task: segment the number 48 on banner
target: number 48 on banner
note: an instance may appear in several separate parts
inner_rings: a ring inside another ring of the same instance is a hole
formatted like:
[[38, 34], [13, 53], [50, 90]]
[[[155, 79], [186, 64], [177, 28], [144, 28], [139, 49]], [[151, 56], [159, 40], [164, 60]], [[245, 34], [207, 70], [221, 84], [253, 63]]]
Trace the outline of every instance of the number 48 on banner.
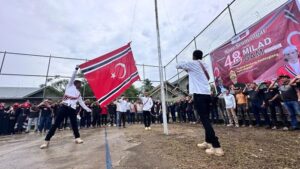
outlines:
[[226, 58], [226, 60], [224, 66], [226, 67], [230, 66], [228, 67], [231, 68], [239, 65], [240, 63], [241, 65], [242, 59], [240, 53], [240, 51], [236, 51], [232, 53], [232, 55], [229, 54]]

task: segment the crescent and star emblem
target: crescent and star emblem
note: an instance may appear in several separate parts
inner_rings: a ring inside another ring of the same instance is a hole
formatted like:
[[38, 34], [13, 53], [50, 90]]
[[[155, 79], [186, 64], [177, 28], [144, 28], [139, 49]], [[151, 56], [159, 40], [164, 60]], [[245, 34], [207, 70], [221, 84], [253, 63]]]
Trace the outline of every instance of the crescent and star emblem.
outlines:
[[123, 69], [123, 75], [118, 77], [117, 77], [115, 72], [111, 73], [111, 78], [115, 79], [116, 77], [122, 79], [125, 77], [127, 72], [126, 71], [126, 67], [124, 63], [119, 63], [114, 66], [115, 71], [117, 67], [119, 67]]

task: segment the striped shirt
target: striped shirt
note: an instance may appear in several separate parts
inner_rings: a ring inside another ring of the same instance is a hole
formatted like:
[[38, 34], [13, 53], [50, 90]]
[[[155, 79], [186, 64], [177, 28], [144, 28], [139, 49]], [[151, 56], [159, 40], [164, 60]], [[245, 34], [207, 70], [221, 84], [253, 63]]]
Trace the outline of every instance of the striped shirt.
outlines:
[[200, 62], [202, 63], [206, 70], [207, 72], [208, 70], [208, 65], [205, 63], [198, 60], [194, 60], [189, 62], [183, 63], [181, 63], [176, 66], [177, 69], [182, 69], [188, 72], [189, 78], [189, 90], [190, 94], [202, 94], [209, 95], [211, 94], [210, 87], [209, 83], [201, 66], [200, 67]]

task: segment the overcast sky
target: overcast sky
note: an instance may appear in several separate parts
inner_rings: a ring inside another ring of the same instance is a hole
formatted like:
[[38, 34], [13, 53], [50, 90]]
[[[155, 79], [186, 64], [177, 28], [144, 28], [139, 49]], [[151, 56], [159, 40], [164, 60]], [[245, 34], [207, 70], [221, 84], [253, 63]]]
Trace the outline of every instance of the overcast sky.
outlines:
[[[0, 50], [4, 51], [39, 54], [91, 59], [117, 48], [131, 41], [136, 62], [140, 64], [145, 64], [158, 65], [154, 8], [154, 0], [50, 0], [46, 1], [34, 0], [0, 0], [0, 21], [1, 25], [0, 38]], [[159, 0], [159, 10], [163, 63], [165, 64], [172, 58], [219, 13], [224, 9], [231, 0]], [[2, 72], [4, 73], [46, 74], [48, 58], [40, 58], [11, 55], [7, 55]], [[41, 78], [24, 78], [18, 77], [0, 76], [0, 86], [37, 86], [45, 80]], [[69, 75], [75, 65], [82, 62], [57, 59], [53, 59], [50, 68], [50, 75]], [[158, 80], [158, 73], [157, 69], [146, 69], [146, 77], [152, 80]], [[227, 19], [226, 24], [232, 24]], [[269, 3], [275, 1], [269, 0]]]
[[[121, 46], [131, 40], [136, 63], [157, 65], [157, 51], [154, 8], [154, 0], [55, 0], [42, 1], [36, 0], [29, 1], [23, 0], [1, 0], [0, 13], [1, 30], [0, 33], [0, 50], [5, 51], [40, 54], [91, 59]], [[231, 0], [159, 0], [159, 11], [162, 47], [162, 55], [164, 64], [183, 48], [187, 43], [221, 11], [222, 11]], [[8, 55], [2, 72], [13, 73], [45, 74], [47, 67], [47, 59], [25, 57]], [[72, 66], [81, 62], [68, 63], [69, 61], [55, 59], [51, 66], [50, 73], [68, 75]], [[28, 86], [32, 85], [32, 81], [36, 82], [38, 78], [30, 78], [35, 80], [31, 80], [27, 83], [21, 78], [13, 78], [15, 82], [10, 82], [9, 85], [15, 84]], [[157, 70], [148, 68], [145, 76], [156, 78], [152, 80], [158, 80]], [[8, 86], [2, 83], [4, 79], [13, 79], [8, 77], [0, 76], [1, 80], [1, 86]], [[22, 64], [15, 63], [22, 62]]]

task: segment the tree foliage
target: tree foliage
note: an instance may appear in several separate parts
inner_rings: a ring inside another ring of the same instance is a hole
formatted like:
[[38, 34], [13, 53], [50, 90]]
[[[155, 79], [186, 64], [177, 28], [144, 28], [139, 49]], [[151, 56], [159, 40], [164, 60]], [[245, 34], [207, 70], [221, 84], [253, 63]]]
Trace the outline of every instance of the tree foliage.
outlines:
[[152, 90], [154, 87], [152, 84], [152, 83], [149, 79], [145, 79], [143, 82], [143, 90], [148, 92]]
[[127, 97], [131, 100], [133, 100], [138, 96], [139, 92], [135, 87], [136, 86], [132, 85], [123, 93], [125, 97]]

